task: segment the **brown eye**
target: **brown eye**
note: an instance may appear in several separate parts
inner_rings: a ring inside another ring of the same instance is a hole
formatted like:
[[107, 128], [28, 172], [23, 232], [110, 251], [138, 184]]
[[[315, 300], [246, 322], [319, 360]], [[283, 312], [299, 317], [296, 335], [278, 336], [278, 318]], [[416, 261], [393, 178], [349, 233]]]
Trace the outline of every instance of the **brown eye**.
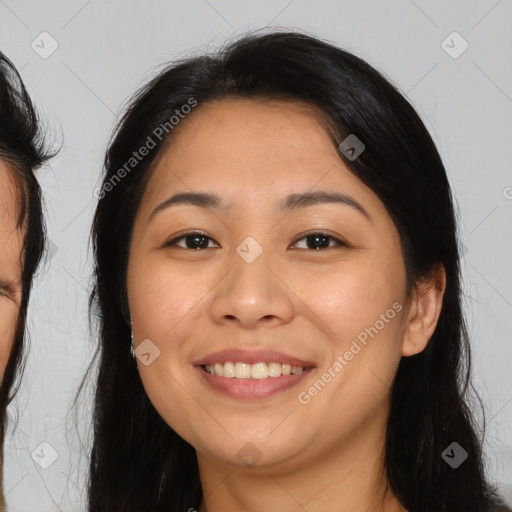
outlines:
[[[204, 233], [196, 232], [190, 232], [192, 233], [187, 233], [170, 241], [165, 244], [165, 247], [173, 246], [177, 246], [186, 249], [194, 249], [196, 250], [201, 249], [208, 248], [208, 240], [213, 240]], [[184, 246], [177, 243], [181, 241], [184, 240], [185, 244]]]
[[[306, 240], [306, 245], [305, 249], [317, 250], [324, 249], [331, 247], [340, 246], [349, 246], [346, 243], [332, 236], [327, 233], [321, 232], [314, 232], [305, 235], [294, 244], [296, 245], [301, 240]], [[335, 242], [335, 245], [330, 245], [331, 240]]]

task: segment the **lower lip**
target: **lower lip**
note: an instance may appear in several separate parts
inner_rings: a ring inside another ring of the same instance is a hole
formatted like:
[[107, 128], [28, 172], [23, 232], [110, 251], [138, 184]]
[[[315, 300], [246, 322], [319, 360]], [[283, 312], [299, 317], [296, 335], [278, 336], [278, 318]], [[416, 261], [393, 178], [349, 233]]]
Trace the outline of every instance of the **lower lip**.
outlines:
[[282, 375], [279, 377], [270, 377], [263, 379], [247, 379], [229, 378], [213, 375], [209, 373], [201, 366], [195, 366], [196, 369], [207, 383], [216, 390], [224, 394], [234, 398], [250, 400], [270, 397], [278, 393], [291, 388], [296, 385], [303, 379], [310, 374], [314, 368], [303, 370], [300, 374], [288, 375]]

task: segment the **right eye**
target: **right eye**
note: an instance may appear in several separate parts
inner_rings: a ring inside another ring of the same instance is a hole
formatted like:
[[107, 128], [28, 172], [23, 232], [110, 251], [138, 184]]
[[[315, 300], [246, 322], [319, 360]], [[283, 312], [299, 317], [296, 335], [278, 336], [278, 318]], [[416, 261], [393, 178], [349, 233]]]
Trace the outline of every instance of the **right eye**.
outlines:
[[12, 300], [14, 300], [14, 294], [13, 292], [8, 285], [6, 285], [2, 284], [1, 286], [0, 284], [0, 295], [3, 295]]
[[[208, 248], [208, 241], [205, 246], [205, 240], [214, 240], [203, 232], [190, 232], [173, 239], [167, 242], [163, 247], [177, 246], [186, 249], [192, 249], [197, 250], [201, 249]], [[180, 240], [185, 240], [185, 246], [177, 244]]]

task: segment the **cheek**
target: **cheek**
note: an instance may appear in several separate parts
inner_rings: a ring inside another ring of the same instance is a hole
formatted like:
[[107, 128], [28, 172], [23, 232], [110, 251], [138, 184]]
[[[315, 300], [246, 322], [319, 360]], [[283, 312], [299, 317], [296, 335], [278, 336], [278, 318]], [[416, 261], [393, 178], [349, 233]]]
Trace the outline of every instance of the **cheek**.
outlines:
[[[392, 266], [363, 264], [346, 267], [340, 272], [331, 272], [329, 276], [304, 283], [302, 290], [314, 312], [325, 326], [329, 328], [330, 343], [324, 367], [325, 379], [319, 374], [319, 380], [328, 381], [327, 385], [314, 383], [310, 388], [302, 389], [299, 402], [307, 405], [310, 415], [320, 417], [329, 411], [330, 419], [335, 419], [334, 423], [349, 427], [372, 416], [386, 401], [401, 355], [403, 296], [405, 273], [398, 267], [392, 271]], [[352, 418], [352, 422], [347, 422], [346, 417]]]
[[305, 275], [295, 277], [295, 288], [301, 300], [330, 330], [329, 335], [337, 340], [348, 340], [354, 337], [365, 328], [373, 324], [397, 301], [401, 302], [403, 291], [405, 275], [397, 264], [388, 264], [383, 260], [376, 262], [368, 258], [343, 264], [338, 267], [334, 266], [327, 272], [323, 269], [313, 276], [310, 271]]
[[128, 279], [128, 294], [131, 314], [134, 325], [138, 332], [138, 337], [163, 340], [166, 336], [175, 335], [177, 326], [188, 324], [195, 311], [200, 309], [204, 305], [201, 299], [208, 292], [207, 281], [202, 275], [189, 269], [163, 262], [156, 262], [152, 264], [139, 264], [135, 262], [129, 270]]
[[11, 300], [4, 297], [0, 297], [0, 367], [1, 373], [4, 373], [14, 341], [16, 325], [17, 307], [13, 304], [5, 304], [3, 303]]

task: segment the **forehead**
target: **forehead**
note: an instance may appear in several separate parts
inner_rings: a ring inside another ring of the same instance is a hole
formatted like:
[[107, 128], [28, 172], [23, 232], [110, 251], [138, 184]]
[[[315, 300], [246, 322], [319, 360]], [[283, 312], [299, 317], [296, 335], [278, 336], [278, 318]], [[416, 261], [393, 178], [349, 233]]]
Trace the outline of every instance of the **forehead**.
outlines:
[[[316, 108], [302, 102], [289, 100], [241, 99], [234, 98], [207, 102], [201, 105], [186, 118], [173, 136], [171, 143], [175, 152], [191, 158], [197, 154], [193, 147], [209, 149], [213, 162], [230, 158], [236, 155], [238, 161], [259, 156], [274, 156], [275, 151], [279, 152], [284, 149], [306, 151], [326, 150], [334, 153], [335, 146], [327, 129], [326, 116]], [[222, 147], [222, 152], [215, 150]]]
[[244, 192], [253, 191], [271, 192], [265, 187], [274, 186], [281, 194], [294, 187], [311, 188], [322, 179], [322, 185], [333, 185], [333, 180], [340, 179], [351, 181], [353, 186], [363, 187], [362, 183], [351, 173], [342, 160], [327, 117], [318, 109], [303, 102], [288, 100], [260, 100], [232, 98], [208, 102], [199, 106], [176, 127], [166, 147], [156, 161], [147, 192], [158, 195], [162, 189], [175, 186], [197, 188], [206, 184], [225, 194], [241, 186]]
[[149, 218], [156, 205], [164, 201], [174, 192], [208, 191], [225, 198], [229, 211], [248, 211], [250, 215], [278, 213], [278, 205], [285, 196], [320, 190], [348, 194], [364, 204], [373, 217], [388, 217], [387, 212], [379, 197], [350, 170], [341, 155], [333, 135], [336, 131], [329, 123], [327, 116], [318, 109], [303, 102], [287, 100], [260, 100], [229, 98], [201, 104], [176, 126], [165, 147], [155, 162], [139, 213], [141, 217]]
[[14, 248], [21, 245], [22, 234], [17, 227], [20, 203], [19, 192], [17, 187], [13, 171], [6, 162], [0, 160], [0, 243], [2, 243], [2, 253], [8, 252], [10, 247], [14, 246]]
[[19, 194], [15, 179], [14, 173], [9, 164], [0, 158], [0, 207], [4, 213], [8, 210], [18, 207]]

